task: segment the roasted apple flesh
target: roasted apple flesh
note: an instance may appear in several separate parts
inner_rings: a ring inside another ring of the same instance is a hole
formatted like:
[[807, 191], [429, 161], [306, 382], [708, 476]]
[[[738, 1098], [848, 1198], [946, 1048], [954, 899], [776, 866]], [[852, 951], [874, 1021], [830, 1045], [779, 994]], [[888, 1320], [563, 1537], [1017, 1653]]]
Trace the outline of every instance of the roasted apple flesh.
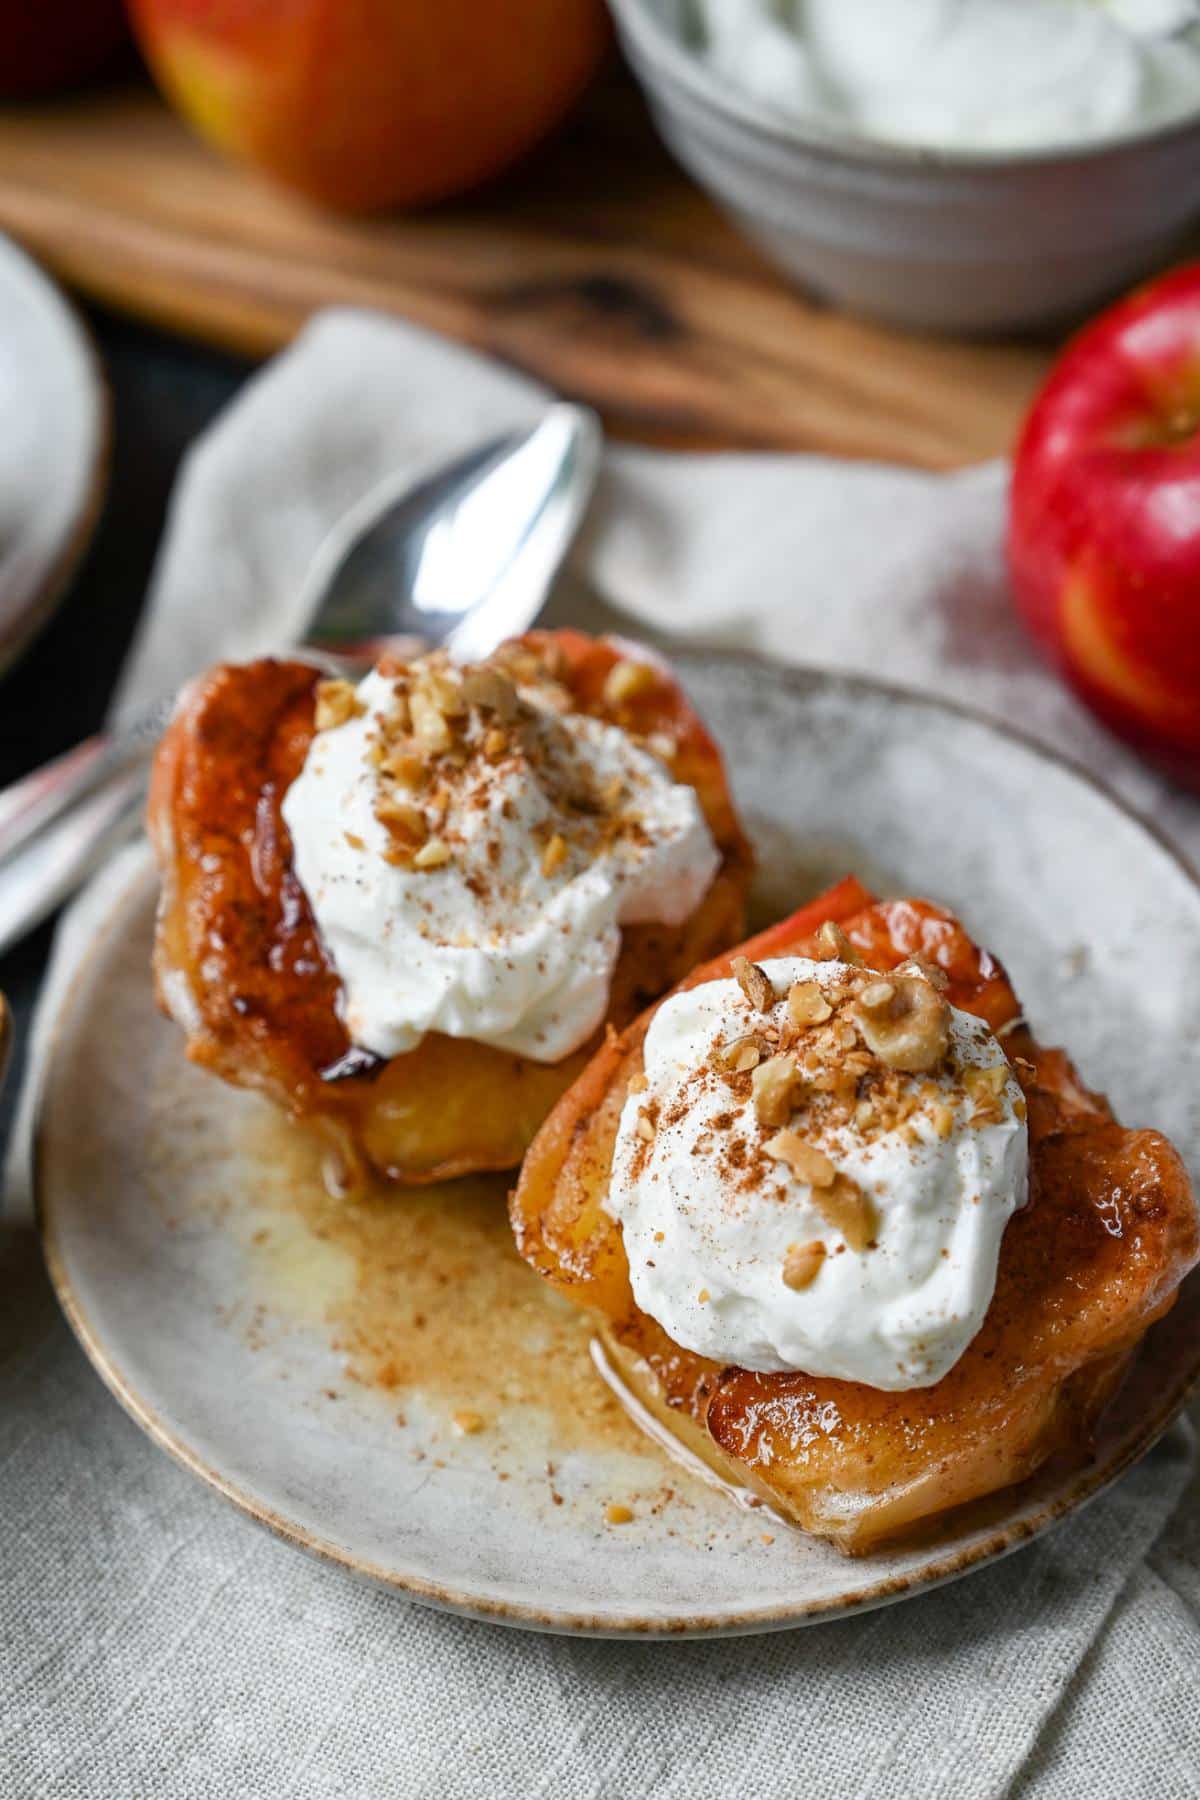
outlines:
[[[767, 1374], [717, 1364], [679, 1348], [634, 1302], [621, 1234], [603, 1206], [620, 1112], [631, 1081], [640, 1076], [648, 1013], [599, 1054], [545, 1122], [528, 1155], [511, 1206], [517, 1243], [528, 1261], [563, 1295], [594, 1313], [614, 1371], [669, 1432], [733, 1483], [756, 1491], [787, 1517], [853, 1555], [930, 1528], [950, 1510], [1023, 1480], [1056, 1452], [1082, 1455], [1145, 1330], [1171, 1306], [1180, 1282], [1200, 1254], [1195, 1205], [1186, 1173], [1175, 1150], [1157, 1131], [1122, 1129], [1102, 1098], [1085, 1089], [1063, 1052], [1039, 1047], [1024, 1026], [1016, 997], [1001, 967], [943, 910], [920, 900], [875, 901], [850, 879], [743, 948], [750, 961], [814, 953], [816, 929], [827, 919], [839, 924], [867, 966], [884, 972], [917, 955], [943, 969], [951, 1003], [988, 1021], [1015, 1067], [1029, 1106], [1030, 1192], [1002, 1239], [996, 1289], [982, 1328], [950, 1372], [933, 1386], [898, 1392], [792, 1372]], [[685, 986], [730, 974], [728, 955], [691, 974]]]
[[[544, 1117], [585, 1066], [604, 1033], [559, 1063], [543, 1064], [469, 1040], [429, 1033], [415, 1050], [383, 1061], [353, 1048], [338, 1012], [339, 984], [295, 874], [280, 802], [303, 765], [314, 730], [316, 670], [305, 663], [264, 660], [244, 666], [218, 666], [187, 691], [157, 753], [147, 819], [163, 877], [154, 966], [161, 1005], [185, 1028], [189, 1056], [230, 1082], [259, 1090], [293, 1115], [313, 1120], [328, 1135], [334, 1177], [352, 1187], [366, 1167], [394, 1182], [420, 1182], [517, 1164]], [[521, 645], [552, 664], [578, 710], [609, 720], [650, 743], [678, 781], [694, 787], [722, 860], [712, 885], [682, 926], [635, 925], [624, 929], [610, 996], [607, 1029], [622, 1029], [652, 999], [741, 934], [751, 858], [732, 806], [719, 753], [676, 682], [659, 665], [636, 662], [630, 646], [566, 631], [530, 634]]]

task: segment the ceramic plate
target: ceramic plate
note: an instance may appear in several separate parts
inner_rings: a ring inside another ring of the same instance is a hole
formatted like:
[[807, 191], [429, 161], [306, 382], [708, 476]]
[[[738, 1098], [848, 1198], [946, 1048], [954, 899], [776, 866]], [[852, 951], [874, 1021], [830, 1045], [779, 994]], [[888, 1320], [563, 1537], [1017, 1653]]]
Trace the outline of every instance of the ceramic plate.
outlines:
[[0, 440], [0, 669], [9, 664], [53, 609], [88, 542], [100, 508], [107, 476], [109, 421], [108, 395], [88, 339], [71, 308], [36, 264], [8, 240], [0, 236], [0, 412], [5, 424]]
[[[536, 1283], [510, 1248], [501, 1180], [481, 1179], [339, 1207], [325, 1197], [307, 1140], [263, 1105], [186, 1065], [179, 1036], [154, 1011], [148, 967], [154, 885], [146, 868], [125, 890], [62, 1011], [39, 1123], [39, 1201], [51, 1276], [84, 1346], [113, 1391], [158, 1443], [248, 1512], [296, 1543], [414, 1596], [484, 1617], [549, 1629], [610, 1634], [740, 1632], [798, 1624], [877, 1604], [949, 1578], [1017, 1546], [1093, 1495], [1150, 1445], [1177, 1412], [1200, 1363], [1200, 1288], [1194, 1283], [1151, 1338], [1085, 1470], [1047, 1472], [989, 1510], [960, 1519], [939, 1542], [851, 1561], [720, 1490], [670, 1457], [632, 1424], [592, 1363], [586, 1321]], [[947, 901], [1005, 958], [1038, 1030], [1073, 1047], [1087, 1079], [1110, 1092], [1123, 1118], [1165, 1127], [1196, 1166], [1200, 1137], [1200, 893], [1192, 876], [1150, 830], [1074, 769], [992, 724], [935, 702], [844, 678], [782, 672], [751, 660], [684, 657], [682, 675], [723, 744], [761, 861], [757, 921], [781, 913], [848, 868], [883, 890], [924, 892]], [[614, 1504], [633, 1518], [609, 1523]]]

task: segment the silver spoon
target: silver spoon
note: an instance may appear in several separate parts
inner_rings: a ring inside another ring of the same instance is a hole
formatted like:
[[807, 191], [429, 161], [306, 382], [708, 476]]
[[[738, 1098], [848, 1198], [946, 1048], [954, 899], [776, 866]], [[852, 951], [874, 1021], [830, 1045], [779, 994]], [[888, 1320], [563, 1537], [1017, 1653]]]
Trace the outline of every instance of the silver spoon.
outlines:
[[[300, 616], [308, 618], [302, 649], [351, 676], [365, 672], [385, 646], [403, 640], [442, 644], [459, 660], [477, 660], [536, 621], [584, 515], [598, 474], [602, 435], [594, 412], [564, 403], [553, 406], [537, 427], [487, 442], [419, 483], [389, 477], [337, 523], [318, 551], [303, 590]], [[101, 733], [0, 792], [0, 954], [24, 935], [77, 887], [140, 817], [150, 756], [174, 708], [173, 696], [113, 733]]]

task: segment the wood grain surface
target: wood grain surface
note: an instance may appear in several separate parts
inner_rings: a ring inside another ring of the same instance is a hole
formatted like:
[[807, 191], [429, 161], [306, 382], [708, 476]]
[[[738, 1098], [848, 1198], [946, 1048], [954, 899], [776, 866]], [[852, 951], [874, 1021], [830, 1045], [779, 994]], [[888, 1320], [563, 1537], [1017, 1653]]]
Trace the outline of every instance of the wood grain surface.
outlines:
[[597, 406], [613, 432], [645, 441], [708, 446], [789, 447], [947, 467], [1005, 451], [1050, 354], [1048, 346], [966, 344], [897, 335], [838, 315], [798, 296], [751, 250], [661, 149], [630, 81], [616, 71], [592, 94], [572, 123], [515, 175], [468, 201], [412, 217], [367, 221], [322, 216], [206, 149], [145, 87], [131, 86], [44, 108], [0, 110], [0, 223], [72, 286], [114, 307], [224, 347], [262, 355], [286, 342], [314, 309], [346, 301], [392, 311], [486, 350]]

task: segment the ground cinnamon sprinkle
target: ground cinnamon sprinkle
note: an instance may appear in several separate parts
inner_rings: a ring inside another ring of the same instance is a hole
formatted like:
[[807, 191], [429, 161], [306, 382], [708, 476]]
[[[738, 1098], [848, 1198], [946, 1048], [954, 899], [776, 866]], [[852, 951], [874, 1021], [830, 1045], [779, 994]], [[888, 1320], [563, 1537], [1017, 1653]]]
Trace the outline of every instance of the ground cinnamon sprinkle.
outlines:
[[[706, 1063], [679, 1081], [656, 1114], [653, 1130], [635, 1147], [632, 1172], [636, 1179], [650, 1161], [661, 1135], [702, 1116], [705, 1127], [691, 1147], [696, 1154], [714, 1155], [730, 1200], [765, 1189], [777, 1191], [781, 1165], [806, 1184], [830, 1230], [856, 1252], [874, 1247], [879, 1221], [871, 1198], [837, 1168], [829, 1153], [836, 1133], [850, 1126], [865, 1137], [907, 1130], [914, 1145], [919, 1114], [938, 1138], [948, 1136], [956, 1118], [989, 1124], [1000, 1106], [1008, 1063], [981, 1071], [959, 1065], [954, 1058], [941, 986], [913, 963], [884, 976], [854, 963], [828, 979], [795, 983], [786, 993], [776, 993], [764, 971], [744, 959], [735, 973], [741, 994], [725, 1034], [719, 1036]], [[795, 1254], [790, 1284], [799, 1289], [818, 1279], [823, 1246], [805, 1245]], [[711, 1108], [717, 1092], [728, 1093], [731, 1105]], [[841, 948], [831, 933], [826, 948]]]

